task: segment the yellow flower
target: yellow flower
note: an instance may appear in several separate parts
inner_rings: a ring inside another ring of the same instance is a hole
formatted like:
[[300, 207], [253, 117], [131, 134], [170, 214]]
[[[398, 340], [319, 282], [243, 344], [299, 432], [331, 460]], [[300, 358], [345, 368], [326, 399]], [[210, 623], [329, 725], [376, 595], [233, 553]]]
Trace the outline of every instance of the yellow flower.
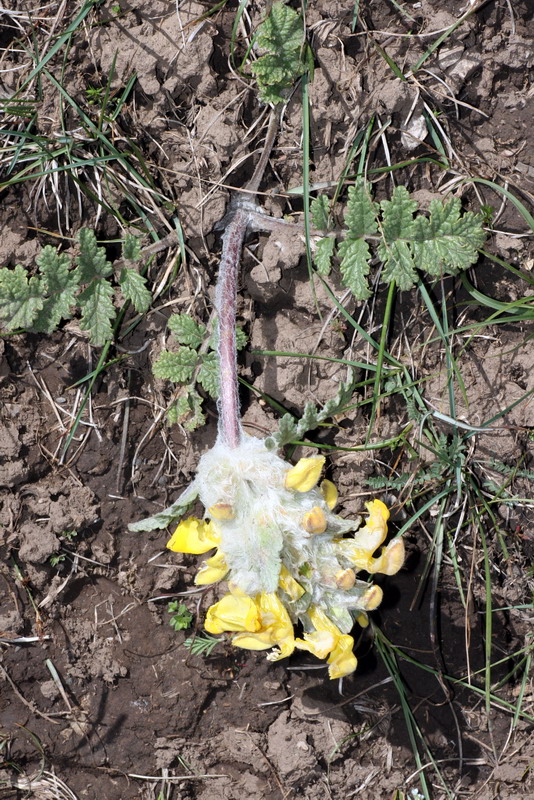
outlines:
[[202, 554], [215, 547], [219, 544], [220, 537], [211, 522], [207, 523], [194, 517], [190, 517], [179, 524], [171, 538], [167, 543], [167, 548], [175, 552], [179, 552], [191, 554]]
[[380, 572], [389, 575], [395, 574], [401, 567], [404, 562], [404, 545], [402, 539], [393, 540], [382, 552], [380, 556], [374, 559], [373, 554], [387, 536], [387, 524], [390, 514], [384, 503], [377, 499], [366, 504], [369, 516], [364, 527], [359, 530], [349, 539], [340, 540], [337, 544], [338, 552], [359, 569], [372, 573]]
[[298, 600], [305, 593], [305, 589], [294, 579], [286, 567], [282, 564], [279, 577], [279, 585], [292, 601]]
[[353, 672], [357, 665], [357, 660], [353, 652], [354, 641], [352, 637], [342, 633], [337, 627], [319, 608], [312, 606], [307, 613], [315, 629], [313, 633], [304, 635], [304, 640], [300, 639], [295, 640], [296, 647], [306, 650], [320, 658], [325, 658], [329, 654], [327, 661], [329, 665], [329, 676], [333, 679], [343, 677]]
[[208, 609], [204, 626], [209, 633], [218, 634], [226, 631], [239, 632], [257, 632], [261, 626], [258, 608], [252, 599], [246, 595], [236, 595], [231, 593], [226, 595], [218, 602]]
[[224, 553], [219, 550], [212, 556], [205, 560], [194, 579], [195, 585], [205, 585], [214, 583], [223, 579], [230, 570], [226, 562]]
[[321, 456], [315, 456], [307, 458], [301, 458], [294, 467], [287, 472], [285, 478], [285, 488], [295, 490], [301, 492], [306, 492], [310, 490], [317, 484], [323, 467], [325, 462], [325, 457]]
[[276, 593], [261, 593], [254, 599], [259, 616], [259, 628], [256, 632], [240, 633], [232, 639], [232, 644], [245, 649], [262, 650], [277, 646], [277, 650], [268, 656], [269, 660], [277, 660], [289, 656], [293, 652], [295, 645], [293, 626], [286, 609]]
[[320, 485], [320, 489], [324, 499], [329, 509], [332, 510], [336, 506], [338, 498], [338, 492], [336, 487], [333, 482], [325, 478]]

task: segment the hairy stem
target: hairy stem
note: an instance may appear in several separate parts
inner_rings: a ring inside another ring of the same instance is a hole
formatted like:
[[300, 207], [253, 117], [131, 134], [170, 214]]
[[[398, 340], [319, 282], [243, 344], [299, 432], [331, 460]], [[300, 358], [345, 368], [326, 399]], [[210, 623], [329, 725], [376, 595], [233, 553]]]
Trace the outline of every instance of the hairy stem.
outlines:
[[219, 409], [218, 440], [233, 449], [239, 446], [242, 435], [238, 391], [237, 368], [237, 353], [235, 329], [236, 322], [237, 280], [241, 252], [248, 224], [251, 220], [255, 206], [253, 196], [257, 191], [272, 148], [278, 125], [278, 113], [273, 109], [260, 159], [252, 177], [245, 188], [254, 194], [247, 199], [245, 206], [238, 204], [224, 232], [222, 251], [216, 293], [216, 304], [218, 317], [220, 394], [218, 403]]
[[238, 393], [237, 368], [237, 354], [235, 328], [237, 295], [237, 275], [241, 253], [249, 215], [246, 210], [238, 208], [227, 228], [223, 237], [223, 244], [217, 285], [216, 302], [218, 316], [220, 380], [218, 436], [221, 442], [234, 449], [239, 445], [242, 433]]

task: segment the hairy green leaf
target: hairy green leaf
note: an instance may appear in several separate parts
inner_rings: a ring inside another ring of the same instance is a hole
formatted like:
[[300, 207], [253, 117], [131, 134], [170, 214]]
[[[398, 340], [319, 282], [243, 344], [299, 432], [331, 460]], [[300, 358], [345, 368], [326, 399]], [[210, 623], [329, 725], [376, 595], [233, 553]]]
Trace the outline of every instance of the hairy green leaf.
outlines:
[[318, 422], [322, 422], [331, 417], [343, 411], [350, 402], [354, 393], [354, 387], [355, 381], [353, 374], [347, 382], [340, 382], [338, 390], [335, 396], [326, 402], [318, 415]]
[[162, 511], [142, 520], [128, 525], [128, 529], [133, 532], [148, 532], [159, 529], [165, 528], [175, 523], [179, 518], [183, 516], [195, 501], [198, 495], [198, 491], [194, 483], [187, 487], [177, 500], [169, 507]]
[[185, 383], [191, 379], [198, 360], [198, 356], [195, 350], [188, 347], [182, 347], [176, 352], [162, 351], [153, 365], [153, 369], [154, 375], [158, 378], [165, 379], [180, 383]]
[[200, 347], [204, 340], [206, 333], [206, 326], [202, 324], [197, 323], [193, 318], [186, 314], [172, 314], [167, 323], [168, 327], [171, 331], [176, 339], [180, 344], [187, 345], [197, 349]]
[[111, 340], [113, 333], [111, 321], [115, 319], [116, 311], [113, 302], [114, 291], [109, 281], [101, 278], [95, 278], [78, 297], [78, 301], [82, 314], [79, 328], [89, 331], [92, 344], [100, 346]]
[[347, 208], [345, 214], [345, 220], [350, 238], [357, 238], [366, 235], [372, 235], [378, 232], [377, 217], [379, 207], [378, 204], [372, 201], [370, 192], [371, 188], [370, 184], [359, 178], [354, 185], [349, 187], [348, 192]]
[[319, 425], [319, 413], [316, 407], [310, 401], [305, 405], [301, 419], [297, 422], [296, 434], [298, 439], [303, 438], [308, 431], [313, 430]]
[[482, 228], [482, 217], [468, 212], [461, 217], [461, 203], [457, 197], [445, 203], [435, 200], [430, 203], [430, 218], [419, 215], [415, 220], [415, 228], [413, 250], [416, 266], [431, 275], [437, 277], [444, 273], [453, 273], [460, 269], [466, 269], [478, 260], [478, 250], [484, 242], [485, 234]]
[[202, 398], [195, 389], [190, 389], [185, 396], [179, 398], [177, 402], [177, 417], [176, 421], [182, 424], [185, 429], [190, 432], [195, 430], [205, 424], [206, 419], [202, 411]]
[[141, 254], [141, 238], [130, 233], [126, 233], [122, 247], [122, 257], [127, 260], [136, 262], [140, 260]]
[[383, 212], [382, 221], [382, 228], [383, 234], [387, 243], [391, 243], [398, 239], [403, 239], [408, 240], [413, 239], [415, 232], [415, 224], [413, 219], [413, 215], [417, 209], [418, 205], [410, 196], [408, 190], [403, 186], [396, 186], [393, 192], [391, 200], [384, 200], [380, 203]]
[[315, 249], [314, 259], [318, 273], [325, 276], [329, 274], [331, 269], [331, 263], [335, 245], [335, 239], [331, 237], [325, 237], [320, 239], [316, 242]]
[[44, 303], [42, 282], [37, 276], [29, 278], [24, 266], [16, 265], [14, 269], [0, 268], [0, 318], [5, 324], [5, 328], [9, 331], [19, 328], [31, 328]]
[[135, 270], [127, 268], [122, 268], [120, 275], [120, 287], [125, 299], [130, 301], [137, 312], [142, 313], [148, 310], [152, 301], [152, 297], [151, 293], [146, 286], [146, 279]]
[[211, 352], [202, 356], [201, 364], [198, 373], [198, 381], [209, 395], [214, 398], [217, 398], [219, 394], [219, 374], [218, 376], [219, 360], [217, 354]]
[[313, 225], [319, 230], [328, 230], [329, 226], [329, 198], [325, 195], [319, 195], [310, 202], [310, 212]]
[[277, 431], [265, 439], [264, 443], [268, 450], [276, 450], [297, 439], [297, 423], [292, 415], [287, 412], [279, 421], [279, 426]]
[[90, 229], [82, 228], [79, 232], [78, 237], [80, 248], [80, 253], [77, 259], [81, 283], [88, 283], [97, 277], [108, 277], [112, 272], [112, 265], [106, 258], [106, 253], [104, 248], [98, 246], [94, 232]]
[[371, 256], [368, 244], [363, 238], [355, 239], [348, 238], [339, 244], [338, 252], [341, 258], [340, 267], [344, 283], [353, 293], [358, 300], [365, 300], [371, 296], [366, 277], [370, 272], [369, 261]]

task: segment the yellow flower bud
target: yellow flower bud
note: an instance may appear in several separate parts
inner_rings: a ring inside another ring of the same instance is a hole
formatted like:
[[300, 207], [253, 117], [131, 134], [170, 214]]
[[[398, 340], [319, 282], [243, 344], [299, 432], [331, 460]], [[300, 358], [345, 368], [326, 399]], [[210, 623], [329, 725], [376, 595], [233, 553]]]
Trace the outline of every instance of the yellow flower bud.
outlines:
[[233, 519], [235, 515], [233, 508], [230, 504], [224, 503], [217, 503], [208, 508], [208, 512], [209, 516], [219, 521], [225, 521]]
[[372, 585], [363, 595], [360, 599], [361, 606], [367, 611], [375, 610], [380, 604], [383, 598], [383, 591], [378, 585]]
[[318, 481], [326, 459], [322, 456], [313, 456], [315, 457], [304, 458], [300, 459], [295, 466], [288, 470], [285, 477], [285, 488], [295, 490], [301, 492], [306, 492], [312, 489]]
[[356, 580], [356, 576], [354, 570], [347, 568], [336, 573], [335, 578], [337, 588], [343, 590], [347, 590], [352, 589], [354, 585]]
[[309, 512], [305, 513], [302, 519], [302, 525], [307, 532], [316, 534], [319, 533], [323, 533], [327, 527], [327, 522], [326, 517], [321, 507], [315, 506]]
[[292, 601], [298, 600], [305, 592], [304, 588], [295, 580], [286, 567], [282, 564], [279, 577], [279, 585], [286, 593]]
[[336, 506], [338, 499], [338, 492], [336, 487], [332, 481], [325, 479], [320, 483], [320, 488], [325, 501], [329, 509], [332, 510]]

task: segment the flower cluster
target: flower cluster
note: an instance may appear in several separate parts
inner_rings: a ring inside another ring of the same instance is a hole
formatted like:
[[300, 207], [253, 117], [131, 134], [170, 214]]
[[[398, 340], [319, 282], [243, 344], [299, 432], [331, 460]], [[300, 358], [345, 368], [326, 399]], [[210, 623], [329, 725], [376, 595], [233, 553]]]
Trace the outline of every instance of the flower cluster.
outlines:
[[[255, 650], [271, 650], [267, 658], [274, 661], [290, 655], [296, 647], [328, 661], [330, 678], [340, 678], [353, 672], [357, 665], [350, 633], [355, 621], [365, 627], [368, 623], [367, 613], [381, 604], [382, 592], [379, 586], [357, 579], [356, 572], [395, 574], [405, 561], [403, 539], [394, 539], [375, 556], [387, 535], [388, 508], [378, 499], [367, 503], [368, 517], [362, 527], [361, 520], [345, 520], [333, 512], [337, 502], [337, 490], [330, 480], [319, 482], [325, 459], [320, 456], [303, 458], [293, 467], [266, 448], [262, 440], [245, 436], [238, 448], [230, 448], [220, 443], [202, 457], [193, 488], [206, 509], [206, 520], [189, 518], [179, 524], [167, 547], [176, 552], [198, 554], [213, 552], [204, 562], [194, 580], [200, 586], [227, 580], [228, 592], [206, 612], [205, 627], [210, 634], [231, 633], [234, 646]], [[304, 632], [302, 638], [295, 638], [294, 626], [300, 622]]]

